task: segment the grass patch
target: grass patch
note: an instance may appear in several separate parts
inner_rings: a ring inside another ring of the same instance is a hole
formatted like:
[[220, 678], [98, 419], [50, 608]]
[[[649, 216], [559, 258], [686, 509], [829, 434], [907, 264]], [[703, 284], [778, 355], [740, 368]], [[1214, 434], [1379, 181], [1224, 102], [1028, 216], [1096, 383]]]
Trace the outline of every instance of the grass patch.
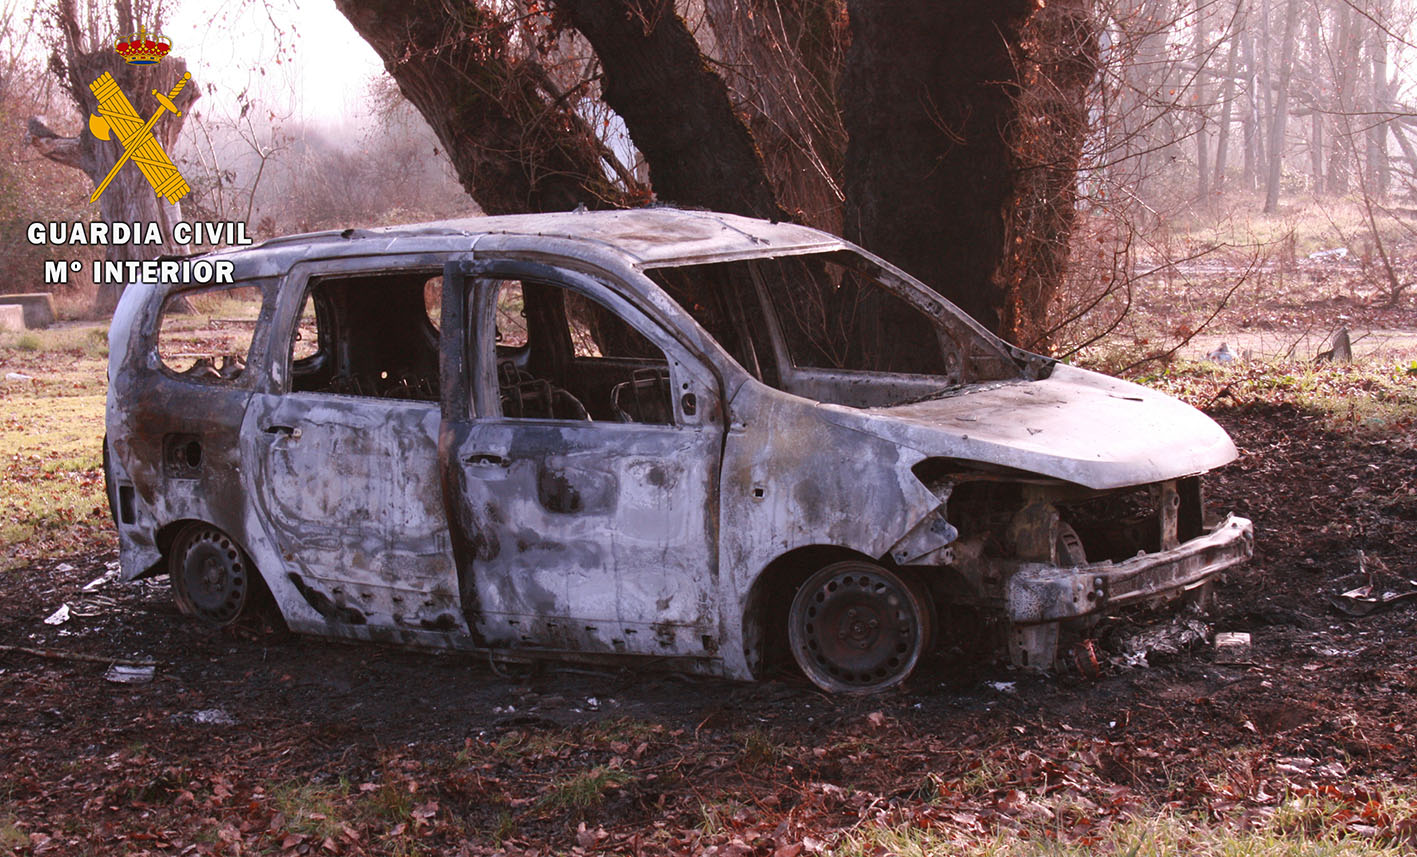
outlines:
[[47, 329], [0, 335], [0, 349], [10, 349], [27, 354], [68, 355], [102, 359], [108, 356], [107, 326], [100, 323], [83, 323], [51, 327]]
[[[0, 496], [0, 570], [23, 566], [43, 557], [109, 549], [115, 542], [102, 477], [102, 445], [106, 388], [107, 327], [88, 323], [0, 337], [0, 359], [8, 373], [24, 377], [0, 380], [0, 476], [7, 488]], [[31, 351], [22, 348], [27, 337], [36, 345]]]
[[620, 769], [599, 766], [592, 769], [554, 781], [546, 790], [536, 804], [538, 808], [554, 813], [569, 811], [582, 812], [600, 806], [608, 792], [622, 787], [635, 779], [632, 775]]
[[768, 732], [760, 728], [754, 728], [741, 733], [736, 738], [742, 749], [741, 761], [747, 767], [771, 766], [786, 756], [786, 750], [771, 738]]
[[1037, 824], [984, 836], [943, 826], [867, 826], [851, 831], [827, 853], [836, 857], [873, 857], [884, 853], [903, 857], [929, 857], [945, 854], [967, 857], [1090, 857], [1099, 853], [1133, 857], [1352, 857], [1409, 853], [1403, 844], [1378, 834], [1334, 828], [1316, 834], [1286, 829], [1272, 820], [1247, 823], [1209, 821], [1165, 812], [1154, 816], [1124, 820], [1112, 828], [1072, 837], [1062, 824]]
[[30, 843], [29, 837], [17, 826], [16, 820], [11, 814], [0, 815], [0, 856], [9, 857], [17, 853], [19, 849], [28, 847]]
[[1231, 366], [1206, 362], [1177, 361], [1160, 372], [1142, 377], [1137, 381], [1202, 407], [1245, 404], [1258, 401], [1289, 404], [1323, 416], [1331, 430], [1360, 434], [1409, 436], [1417, 417], [1417, 362], [1331, 364], [1259, 362]]
[[734, 799], [728, 799], [717, 803], [700, 802], [699, 807], [700, 820], [697, 828], [708, 836], [715, 836], [729, 832], [737, 827], [737, 822], [748, 809], [746, 804]]
[[320, 839], [340, 835], [349, 809], [349, 784], [342, 780], [334, 785], [310, 783], [291, 783], [276, 789], [272, 796], [275, 808], [285, 817], [284, 829], [294, 834]]

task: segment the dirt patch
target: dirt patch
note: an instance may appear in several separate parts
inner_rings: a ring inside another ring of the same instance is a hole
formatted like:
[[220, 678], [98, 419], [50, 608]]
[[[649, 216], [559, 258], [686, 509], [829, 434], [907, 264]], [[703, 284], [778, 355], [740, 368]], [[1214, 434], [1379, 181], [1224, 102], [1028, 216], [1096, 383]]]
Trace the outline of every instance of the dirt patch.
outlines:
[[[47, 561], [0, 575], [0, 643], [157, 662], [150, 684], [107, 682], [103, 665], [0, 652], [0, 853], [389, 853], [604, 849], [635, 853], [678, 853], [716, 846], [736, 855], [824, 847], [840, 832], [866, 821], [914, 818], [981, 835], [1046, 811], [1074, 837], [1131, 813], [1163, 806], [1236, 817], [1275, 809], [1284, 795], [1322, 793], [1357, 807], [1381, 786], [1417, 777], [1417, 643], [1410, 604], [1357, 620], [1333, 613], [1328, 598], [1367, 582], [1394, 589], [1417, 577], [1417, 454], [1408, 444], [1328, 432], [1321, 418], [1292, 407], [1259, 403], [1219, 412], [1244, 456], [1209, 482], [1212, 506], [1251, 516], [1258, 532], [1256, 560], [1224, 582], [1212, 627], [1253, 635], [1253, 665], [1217, 665], [1201, 647], [1132, 670], [1105, 663], [1101, 678], [1029, 676], [961, 648], [927, 665], [902, 691], [870, 699], [829, 698], [791, 674], [751, 685], [636, 670], [613, 672], [551, 667], [507, 673], [475, 658], [327, 642], [256, 629], [206, 632], [178, 616], [163, 581], [94, 584], [114, 557], [101, 554]], [[42, 621], [67, 602], [73, 617], [57, 626]], [[1068, 817], [1059, 795], [1090, 809]], [[1129, 630], [1125, 621], [1107, 628], [1103, 643]], [[1367, 823], [1374, 836], [1402, 819]]]

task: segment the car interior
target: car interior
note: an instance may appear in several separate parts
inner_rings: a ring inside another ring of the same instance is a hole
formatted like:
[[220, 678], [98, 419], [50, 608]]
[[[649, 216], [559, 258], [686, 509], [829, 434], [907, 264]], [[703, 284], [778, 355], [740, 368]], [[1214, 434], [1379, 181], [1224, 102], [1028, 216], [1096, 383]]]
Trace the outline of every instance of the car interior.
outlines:
[[662, 351], [610, 310], [578, 294], [552, 284], [529, 281], [503, 281], [498, 285], [496, 347], [498, 386], [504, 416], [516, 418], [609, 421], [631, 423], [671, 424], [674, 418], [667, 361]]

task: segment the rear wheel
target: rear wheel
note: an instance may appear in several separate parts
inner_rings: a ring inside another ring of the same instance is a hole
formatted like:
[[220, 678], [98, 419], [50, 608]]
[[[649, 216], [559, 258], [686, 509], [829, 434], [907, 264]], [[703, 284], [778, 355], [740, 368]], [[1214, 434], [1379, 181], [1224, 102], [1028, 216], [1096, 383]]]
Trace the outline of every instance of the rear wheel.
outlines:
[[220, 530], [207, 524], [192, 524], [182, 530], [174, 541], [169, 560], [169, 574], [176, 603], [182, 612], [214, 626], [227, 626], [240, 619], [252, 602], [255, 570], [243, 550], [228, 536]]
[[898, 685], [912, 672], [931, 636], [931, 617], [920, 588], [913, 587], [898, 574], [875, 563], [861, 560], [849, 560], [831, 564], [809, 577], [798, 590], [789, 611], [789, 642], [798, 666], [813, 683], [829, 692], [872, 693]]

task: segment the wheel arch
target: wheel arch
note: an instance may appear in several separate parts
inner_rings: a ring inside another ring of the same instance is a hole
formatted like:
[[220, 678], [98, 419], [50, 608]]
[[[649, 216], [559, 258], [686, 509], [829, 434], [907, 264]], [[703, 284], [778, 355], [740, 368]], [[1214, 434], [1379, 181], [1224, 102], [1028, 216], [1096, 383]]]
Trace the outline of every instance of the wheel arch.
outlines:
[[[862, 560], [879, 564], [883, 561], [855, 550], [837, 545], [818, 544], [797, 547], [775, 558], [754, 578], [745, 600], [741, 620], [745, 655], [754, 678], [762, 678], [783, 664], [794, 663], [787, 639], [787, 616], [796, 590], [814, 572], [832, 563], [844, 560]], [[893, 567], [887, 559], [884, 564]]]

